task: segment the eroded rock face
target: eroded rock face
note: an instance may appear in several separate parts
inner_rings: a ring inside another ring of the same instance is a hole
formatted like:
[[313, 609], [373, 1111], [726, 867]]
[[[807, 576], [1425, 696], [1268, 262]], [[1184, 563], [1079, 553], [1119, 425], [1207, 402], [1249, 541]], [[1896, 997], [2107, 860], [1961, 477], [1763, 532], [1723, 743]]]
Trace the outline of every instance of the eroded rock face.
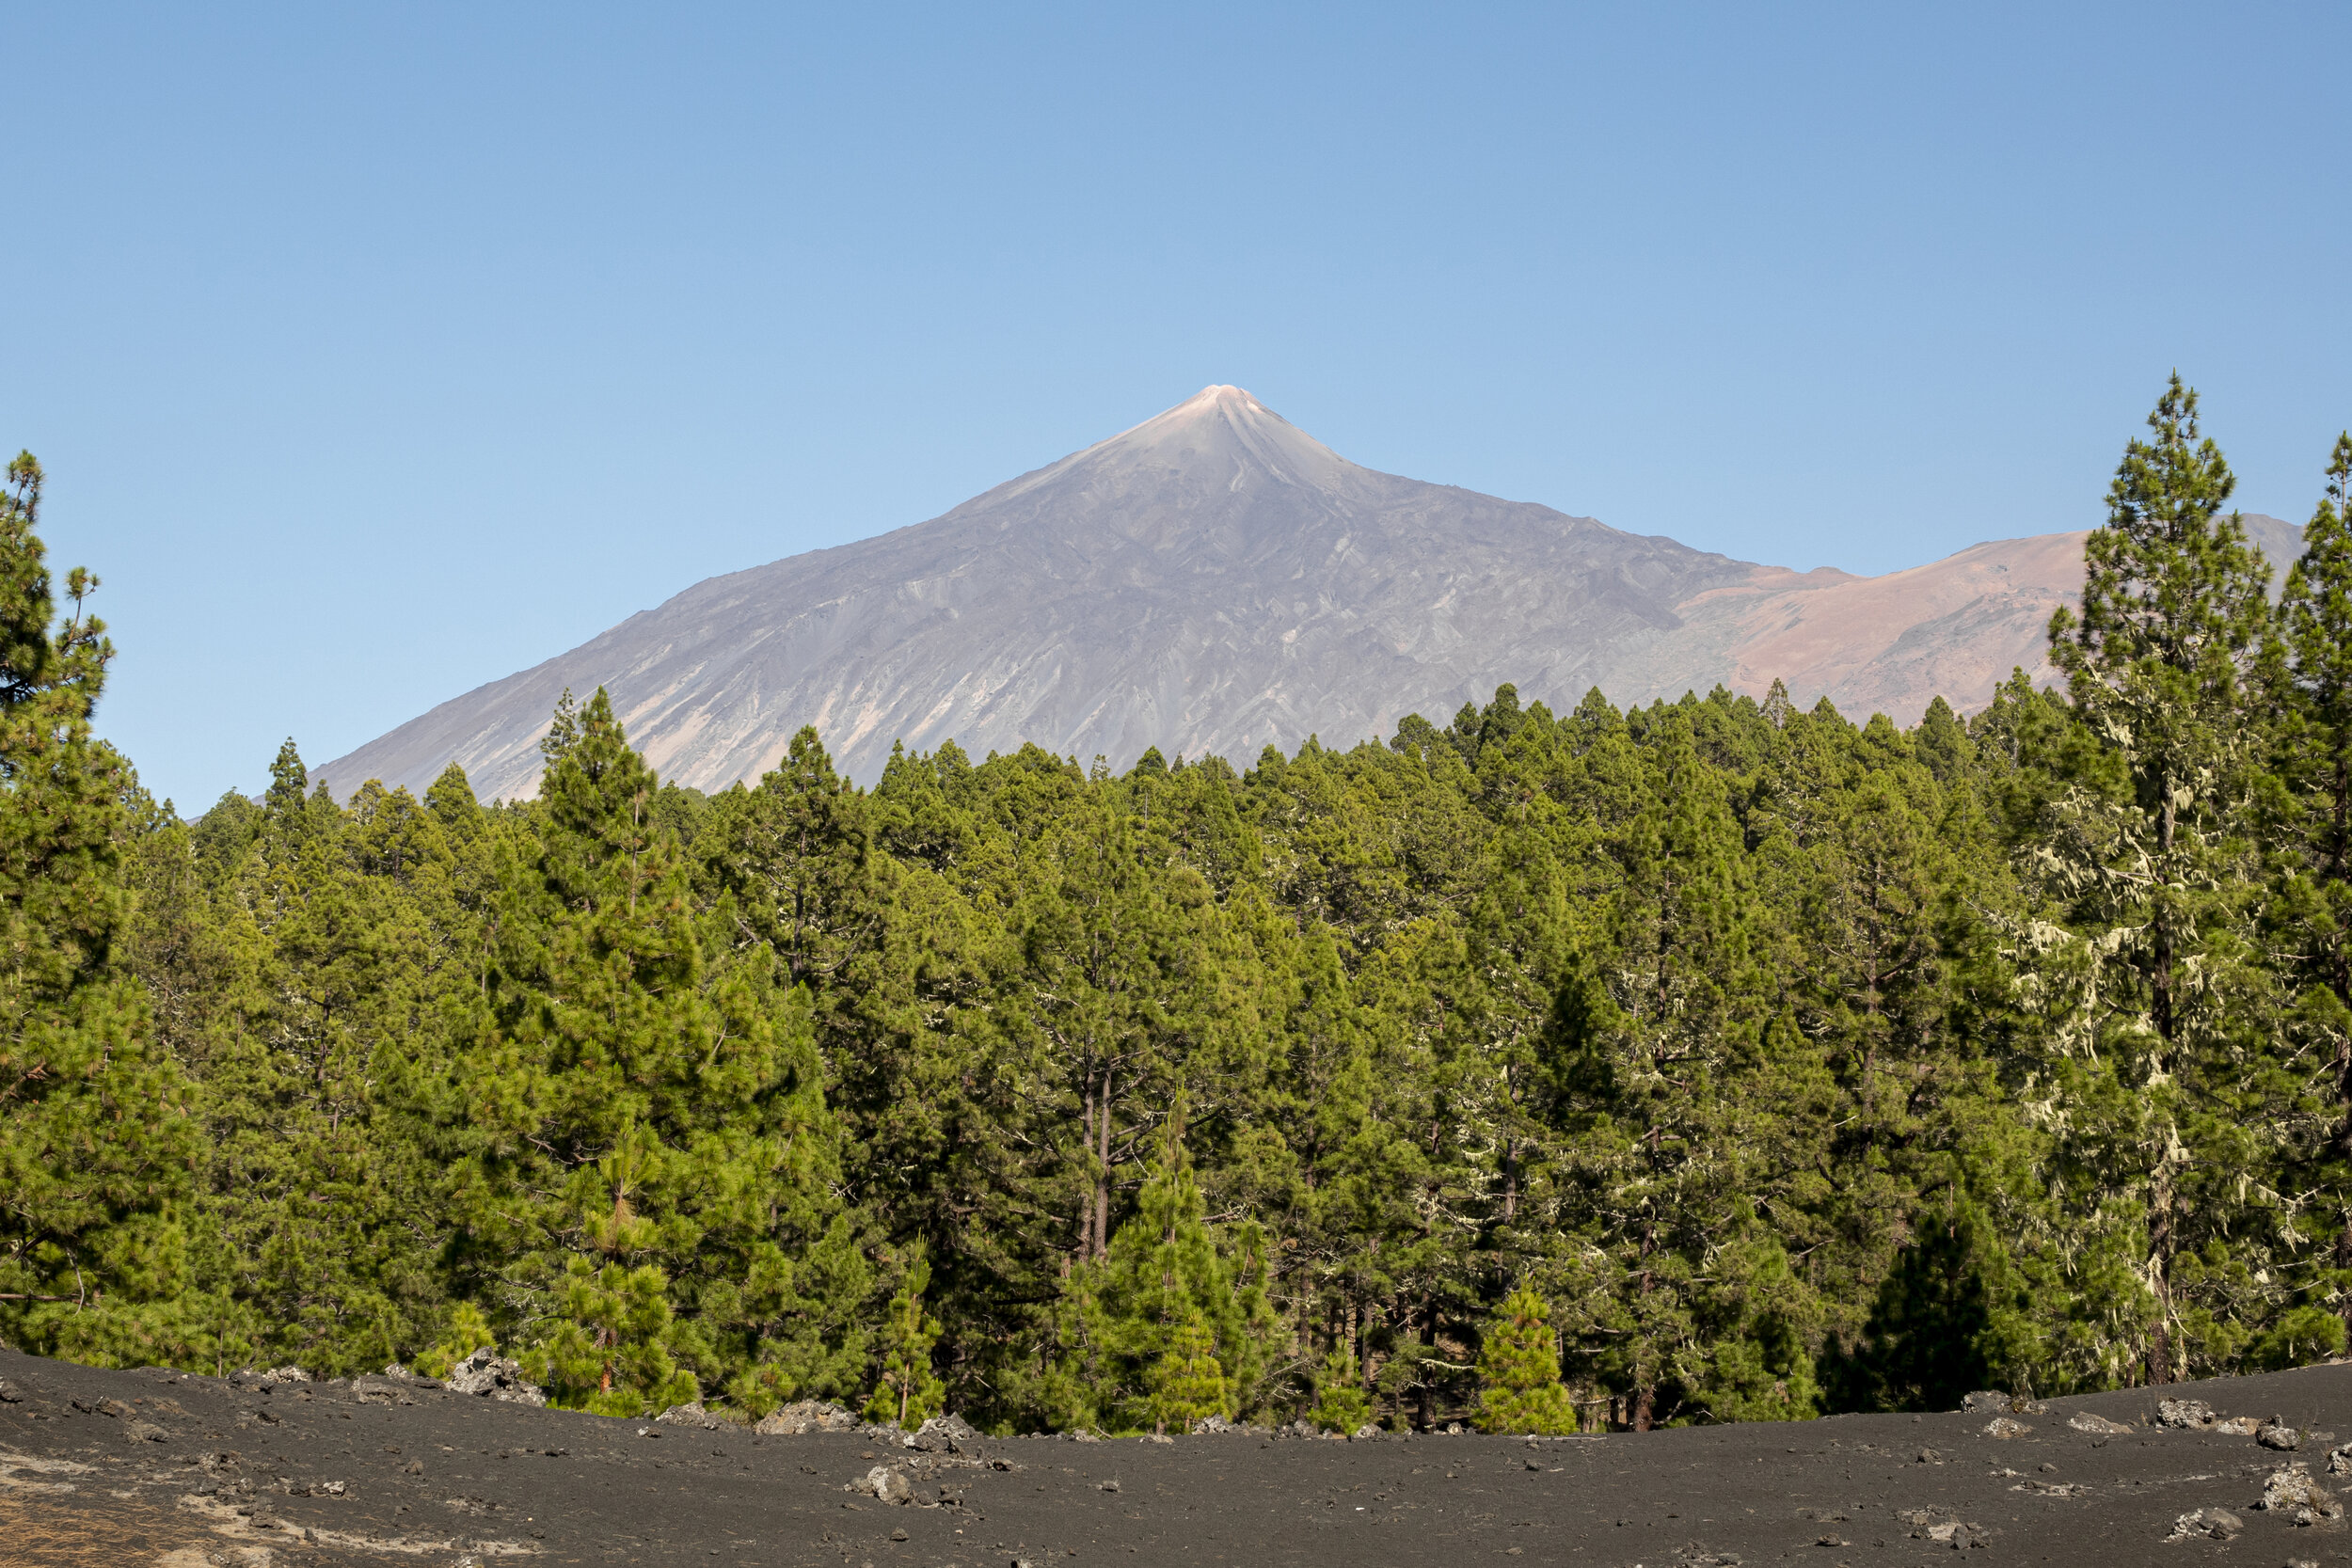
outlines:
[[443, 1385], [454, 1392], [533, 1406], [544, 1406], [547, 1402], [545, 1393], [523, 1376], [519, 1363], [513, 1359], [498, 1357], [489, 1347], [480, 1347], [456, 1365]]
[[1997, 1439], [2007, 1440], [2026, 1434], [2033, 1430], [2030, 1424], [2006, 1416], [2000, 1416], [1988, 1422], [1982, 1430], [1988, 1435]]
[[687, 1426], [706, 1430], [715, 1430], [722, 1424], [720, 1418], [710, 1413], [697, 1401], [667, 1407], [653, 1418], [660, 1423]]
[[812, 1400], [798, 1402], [780, 1407], [755, 1424], [753, 1431], [763, 1435], [801, 1435], [812, 1433], [845, 1433], [857, 1431], [861, 1423], [854, 1414], [838, 1404]]
[[2158, 1402], [2155, 1425], [2163, 1428], [2194, 1430], [2213, 1427], [2217, 1422], [2217, 1416], [2211, 1405], [2202, 1401], [2165, 1399]]

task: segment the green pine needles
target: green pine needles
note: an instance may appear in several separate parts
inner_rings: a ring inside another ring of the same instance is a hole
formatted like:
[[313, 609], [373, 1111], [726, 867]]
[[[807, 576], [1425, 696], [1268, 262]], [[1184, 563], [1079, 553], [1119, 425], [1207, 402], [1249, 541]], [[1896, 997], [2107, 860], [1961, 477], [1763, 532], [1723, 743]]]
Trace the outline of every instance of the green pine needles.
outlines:
[[1372, 1403], [1364, 1389], [1359, 1359], [1343, 1340], [1334, 1345], [1316, 1370], [1313, 1385], [1316, 1400], [1305, 1418], [1323, 1431], [1351, 1435], [1372, 1420]]
[[1181, 1430], [1211, 1416], [1230, 1417], [1259, 1402], [1276, 1332], [1263, 1281], [1263, 1238], [1255, 1226], [1221, 1227], [1210, 1223], [1203, 1192], [1183, 1141], [1184, 1119], [1180, 1107], [1168, 1118], [1160, 1138], [1160, 1153], [1136, 1195], [1134, 1216], [1116, 1230], [1102, 1259], [1074, 1270], [1064, 1287], [1057, 1332], [1062, 1364], [1051, 1385], [1065, 1402], [1063, 1424]]
[[922, 1295], [930, 1281], [929, 1261], [918, 1254], [909, 1265], [905, 1282], [893, 1297], [886, 1311], [879, 1345], [881, 1369], [878, 1383], [864, 1410], [866, 1419], [914, 1430], [940, 1411], [946, 1390], [944, 1383], [933, 1374], [932, 1356], [943, 1328], [925, 1309]]
[[52, 579], [40, 537], [41, 472], [21, 456], [0, 495], [0, 1338], [90, 1362], [442, 1369], [485, 1343], [519, 1358], [559, 1404], [635, 1417], [697, 1397], [753, 1419], [792, 1401], [834, 1400], [906, 1427], [948, 1410], [993, 1430], [1178, 1431], [1214, 1418], [1549, 1433], [1892, 1408], [1938, 1409], [1984, 1386], [2053, 1395], [2300, 1364], [2352, 1344], [2352, 444], [2338, 441], [2280, 595], [2191, 388], [2175, 377], [2123, 455], [2087, 546], [2084, 598], [2048, 628], [2063, 687], [1948, 692], [1909, 726], [1774, 686], [1619, 709], [1603, 694], [1496, 692], [1441, 722], [1407, 715], [1387, 743], [1192, 760], [1154, 751], [1123, 775], [1043, 752], [897, 752], [870, 788], [842, 776], [806, 728], [765, 776], [707, 796], [659, 779], [602, 689], [555, 705], [533, 798], [484, 803], [453, 765], [421, 793], [373, 781], [330, 796], [289, 740], [241, 792], [185, 820], [89, 732], [112, 652], [84, 572]]
[[1477, 1419], [1481, 1431], [1502, 1433], [1553, 1435], [1577, 1432], [1576, 1411], [1560, 1381], [1560, 1361], [1547, 1306], [1530, 1285], [1523, 1283], [1507, 1297], [1484, 1338], [1478, 1364], [1482, 1396]]
[[487, 1348], [495, 1354], [498, 1348], [494, 1330], [474, 1302], [461, 1301], [454, 1306], [439, 1341], [415, 1356], [412, 1370], [423, 1376], [441, 1378], [448, 1376], [457, 1364], [480, 1349]]
[[1187, 1308], [1149, 1373], [1149, 1411], [1155, 1430], [1187, 1431], [1194, 1423], [1211, 1417], [1231, 1415], [1232, 1400], [1232, 1389], [1216, 1354], [1216, 1339], [1205, 1316], [1197, 1308]]
[[135, 783], [125, 763], [89, 732], [113, 651], [103, 622], [84, 612], [99, 579], [78, 567], [68, 574], [62, 615], [37, 530], [44, 475], [28, 452], [10, 462], [0, 499], [0, 1336], [26, 1350], [104, 1364], [217, 1362], [212, 1325], [224, 1308], [193, 1287], [183, 1219], [199, 1137], [180, 1063], [156, 1047], [147, 994], [118, 951], [131, 911], [122, 850], [133, 831]]

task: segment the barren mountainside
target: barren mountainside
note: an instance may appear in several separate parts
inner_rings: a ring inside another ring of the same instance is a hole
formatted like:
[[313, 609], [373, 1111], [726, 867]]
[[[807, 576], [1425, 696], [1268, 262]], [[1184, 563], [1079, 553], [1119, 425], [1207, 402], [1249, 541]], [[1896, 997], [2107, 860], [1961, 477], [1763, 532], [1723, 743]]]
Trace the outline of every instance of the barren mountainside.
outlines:
[[[1804, 705], [1824, 694], [1844, 710], [1913, 721], [1935, 693], [1974, 708], [2015, 665], [2043, 675], [2042, 628], [2053, 607], [2080, 589], [2081, 533], [1985, 543], [1934, 563], [1874, 578], [1756, 565], [1530, 504], [1377, 472], [1347, 462], [1234, 387], [1217, 386], [1114, 437], [989, 491], [924, 524], [707, 580], [543, 664], [465, 693], [316, 771], [340, 796], [372, 776], [419, 789], [455, 759], [485, 800], [535, 790], [541, 738], [561, 691], [608, 688], [630, 736], [665, 778], [709, 790], [765, 772], [802, 724], [815, 724], [845, 772], [870, 784], [897, 741], [926, 752], [951, 738], [976, 756], [1025, 743], [1123, 768], [1145, 750], [1250, 759], [1267, 743], [1292, 749], [1312, 733], [1332, 746], [1387, 735], [1409, 712], [1441, 721], [1504, 681], [1559, 707], [1597, 686], [1620, 705], [1717, 685], [1758, 694], [1778, 675]], [[2294, 548], [2292, 525], [2249, 517], [2274, 561]]]

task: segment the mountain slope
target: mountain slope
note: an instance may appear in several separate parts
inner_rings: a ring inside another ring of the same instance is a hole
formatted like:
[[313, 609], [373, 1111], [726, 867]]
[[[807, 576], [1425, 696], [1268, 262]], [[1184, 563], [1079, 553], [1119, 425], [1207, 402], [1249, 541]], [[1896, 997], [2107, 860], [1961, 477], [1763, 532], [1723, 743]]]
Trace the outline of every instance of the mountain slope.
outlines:
[[454, 758], [486, 800], [535, 789], [539, 740], [560, 692], [607, 686], [630, 736], [665, 777], [706, 789], [757, 776], [779, 758], [796, 728], [813, 722], [846, 772], [872, 781], [897, 740], [926, 751], [951, 737], [976, 755], [1033, 741], [1056, 752], [1127, 765], [1145, 748], [1246, 758], [1317, 733], [1331, 745], [1386, 734], [1415, 710], [1438, 720], [1510, 680], [1528, 697], [1571, 704], [1595, 684], [1621, 704], [1723, 683], [1758, 692], [1778, 673], [1799, 696], [1912, 719], [1937, 689], [1973, 705], [2016, 663], [2035, 664], [2048, 610], [2080, 583], [2079, 534], [1983, 546], [1933, 565], [1876, 579], [1758, 566], [1533, 505], [1381, 473], [1346, 462], [1234, 387], [1214, 387], [1129, 431], [993, 489], [925, 524], [705, 581], [560, 657], [453, 700], [317, 771], [341, 794], [371, 776], [419, 788]]

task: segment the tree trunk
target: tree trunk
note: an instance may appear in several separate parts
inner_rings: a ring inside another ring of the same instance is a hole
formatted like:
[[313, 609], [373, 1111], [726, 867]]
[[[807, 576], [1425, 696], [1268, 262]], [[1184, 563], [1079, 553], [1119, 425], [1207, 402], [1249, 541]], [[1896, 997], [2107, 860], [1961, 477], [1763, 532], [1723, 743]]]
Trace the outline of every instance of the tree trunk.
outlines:
[[1107, 1256], [1107, 1212], [1109, 1198], [1108, 1164], [1111, 1141], [1110, 1123], [1115, 1068], [1106, 1066], [1103, 1077], [1103, 1086], [1096, 1129], [1098, 1137], [1096, 1183], [1093, 1199], [1094, 1226], [1092, 1255], [1098, 1260]]
[[[1636, 1361], [1637, 1386], [1632, 1419], [1632, 1431], [1646, 1433], [1652, 1427], [1655, 1386], [1641, 1368], [1640, 1354], [1637, 1351]], [[1640, 1293], [1645, 1297], [1652, 1288], [1652, 1272], [1644, 1267], [1639, 1277]], [[1647, 1256], [1651, 1246], [1651, 1227], [1645, 1224], [1643, 1249], [1644, 1256]]]
[[[2347, 1209], [2343, 1215], [2343, 1225], [2335, 1243], [2335, 1262], [2339, 1270], [2352, 1270], [2352, 1209]], [[2347, 1292], [2340, 1301], [2339, 1314], [2345, 1322], [2348, 1337], [2352, 1337], [2352, 1292]]]
[[[2342, 881], [2352, 873], [2352, 753], [2344, 743], [2346, 733], [2341, 730], [2333, 757], [2330, 832], [2322, 881]], [[2339, 1039], [2334, 1063], [2339, 1117], [2333, 1142], [2338, 1158], [2352, 1159], [2352, 1039]], [[2352, 1006], [2352, 955], [2340, 938], [2330, 955], [2329, 983], [2339, 1001]], [[2335, 1245], [2335, 1262], [2338, 1269], [2352, 1269], [2352, 1209], [2346, 1209]], [[2339, 1309], [2348, 1330], [2352, 1330], [2352, 1294], [2344, 1296]]]
[[2332, 832], [2328, 869], [2329, 879], [2342, 880], [2347, 876], [2347, 844], [2348, 816], [2352, 816], [2352, 756], [2339, 744], [2334, 760], [2332, 812]]
[[[2335, 1062], [2340, 1119], [2333, 1141], [2339, 1159], [2352, 1159], [2352, 1038], [2339, 1039]], [[2334, 1245], [2335, 1266], [2340, 1270], [2352, 1270], [2352, 1206], [2342, 1212], [2339, 1233]], [[2344, 1321], [2348, 1334], [2352, 1334], [2352, 1291], [2339, 1297], [2339, 1316]], [[2343, 958], [2338, 954], [2338, 994], [2344, 996]]]
[[[1086, 1193], [1076, 1228], [1075, 1246], [1079, 1259], [1084, 1262], [1091, 1259], [1095, 1219], [1094, 1211], [1095, 1196], [1099, 1189], [1099, 1181]], [[1082, 1146], [1091, 1154], [1094, 1146], [1095, 1080], [1089, 1072], [1082, 1099]]]
[[[1419, 1381], [1418, 1397], [1418, 1421], [1421, 1431], [1427, 1432], [1435, 1430], [1435, 1395], [1424, 1370]], [[1425, 1295], [1422, 1305], [1421, 1344], [1434, 1354], [1437, 1341], [1437, 1310], [1433, 1297]]]
[[2170, 1308], [2169, 1270], [2174, 1240], [2174, 1199], [2169, 1155], [2159, 1164], [2152, 1195], [2152, 1282], [2157, 1301], [2158, 1316], [2152, 1338], [2149, 1357], [2151, 1385], [2161, 1385], [2173, 1381], [2169, 1332]]
[[2159, 771], [2157, 784], [2163, 795], [2159, 821], [2158, 894], [2152, 925], [2154, 955], [2150, 978], [2152, 990], [2152, 1021], [2166, 1048], [2166, 1068], [2169, 1071], [2177, 1026], [2174, 1015], [2172, 986], [2174, 948], [2170, 911], [2164, 905], [2162, 888], [2169, 882], [2169, 856], [2175, 840], [2176, 810], [2168, 772]]

